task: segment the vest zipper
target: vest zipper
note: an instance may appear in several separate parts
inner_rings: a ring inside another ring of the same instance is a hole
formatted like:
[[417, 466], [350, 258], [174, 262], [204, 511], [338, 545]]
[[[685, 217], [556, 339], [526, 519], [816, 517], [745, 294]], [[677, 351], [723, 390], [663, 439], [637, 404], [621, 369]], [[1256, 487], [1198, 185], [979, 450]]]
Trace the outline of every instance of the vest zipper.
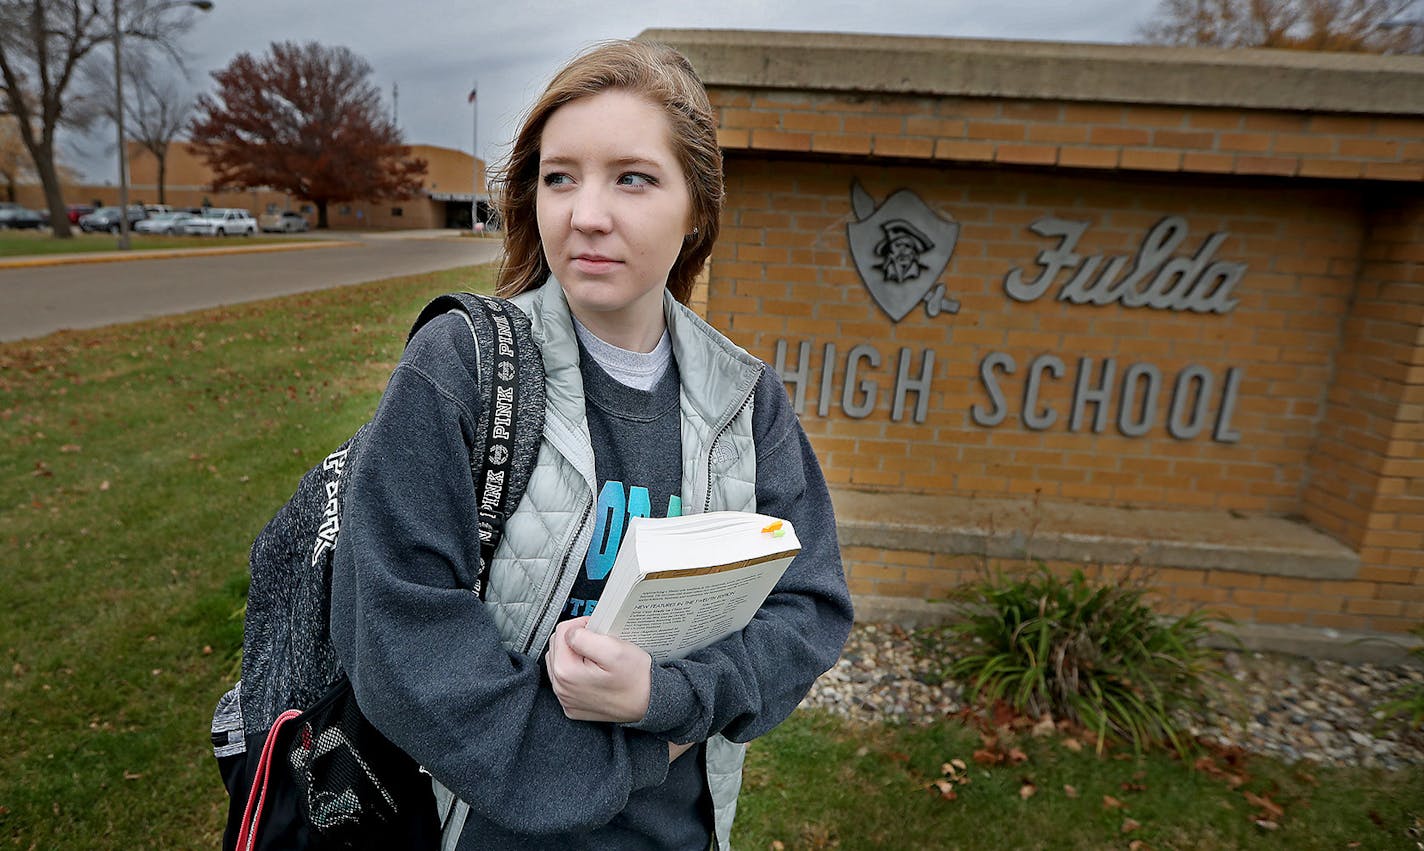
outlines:
[[760, 371], [758, 371], [746, 394], [732, 414], [717, 431], [708, 445], [706, 489], [703, 511], [705, 513], [711, 510], [711, 501], [712, 457], [718, 442], [731, 425], [741, 414], [753, 397]]
[[539, 633], [543, 621], [547, 616], [549, 609], [561, 586], [575, 547], [589, 518], [589, 512], [586, 505], [580, 507], [581, 518], [556, 574], [555, 579], [547, 595], [539, 607], [533, 630], [525, 640], [524, 645], [521, 652], [528, 656]]

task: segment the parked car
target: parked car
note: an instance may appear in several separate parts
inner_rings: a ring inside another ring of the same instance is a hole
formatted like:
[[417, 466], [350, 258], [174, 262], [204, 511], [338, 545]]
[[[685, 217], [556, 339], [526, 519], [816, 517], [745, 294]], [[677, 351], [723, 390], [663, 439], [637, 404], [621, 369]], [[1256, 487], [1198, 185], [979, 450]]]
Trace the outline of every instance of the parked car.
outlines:
[[66, 209], [69, 220], [71, 224], [78, 224], [80, 218], [85, 215], [94, 212], [94, 207], [90, 205], [68, 205]]
[[284, 233], [305, 232], [310, 228], [306, 218], [301, 213], [294, 211], [285, 211], [280, 213], [270, 213], [259, 217], [259, 224], [263, 232], [280, 232]]
[[38, 229], [47, 223], [47, 219], [38, 212], [10, 202], [0, 202], [0, 229]]
[[[120, 208], [116, 207], [105, 206], [79, 218], [78, 222], [83, 232], [103, 232], [117, 233], [121, 231]], [[134, 229], [136, 223], [145, 219], [147, 215], [141, 205], [129, 205], [127, 216], [130, 229]]]
[[143, 205], [147, 215], [151, 217], [161, 213], [173, 212], [174, 208], [165, 204], [151, 204], [147, 205]]
[[224, 236], [235, 235], [252, 236], [258, 231], [257, 222], [247, 210], [230, 208], [211, 208], [203, 215], [187, 220], [183, 223], [183, 232], [190, 235]]
[[197, 216], [188, 212], [160, 212], [150, 216], [146, 219], [137, 223], [134, 227], [135, 233], [153, 234], [180, 235], [184, 233], [183, 224]]

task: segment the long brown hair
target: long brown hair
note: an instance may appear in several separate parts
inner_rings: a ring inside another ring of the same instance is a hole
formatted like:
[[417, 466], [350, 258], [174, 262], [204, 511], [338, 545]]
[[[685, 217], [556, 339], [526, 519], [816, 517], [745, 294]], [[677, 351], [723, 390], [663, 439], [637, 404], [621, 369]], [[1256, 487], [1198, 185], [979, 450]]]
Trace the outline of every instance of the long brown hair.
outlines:
[[539, 236], [536, 206], [541, 135], [550, 116], [566, 103], [613, 89], [624, 90], [644, 97], [663, 109], [669, 122], [672, 147], [687, 180], [695, 232], [686, 239], [666, 283], [673, 296], [685, 304], [718, 235], [723, 193], [722, 155], [716, 139], [716, 120], [705, 90], [686, 56], [664, 45], [622, 40], [600, 43], [575, 58], [556, 75], [524, 120], [508, 162], [494, 181], [498, 189], [497, 208], [505, 230], [504, 259], [497, 280], [497, 292], [506, 298], [542, 285], [550, 272]]

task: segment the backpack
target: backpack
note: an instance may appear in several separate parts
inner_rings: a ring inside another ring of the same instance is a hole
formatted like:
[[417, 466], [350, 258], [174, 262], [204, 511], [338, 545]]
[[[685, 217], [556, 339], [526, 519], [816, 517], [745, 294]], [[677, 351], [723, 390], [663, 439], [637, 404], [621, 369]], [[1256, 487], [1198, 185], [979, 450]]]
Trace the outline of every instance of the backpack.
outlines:
[[[363, 718], [329, 639], [329, 614], [333, 551], [340, 530], [342, 501], [350, 459], [360, 456], [364, 427], [302, 477], [295, 492], [255, 539], [249, 557], [251, 577], [244, 627], [241, 679], [218, 701], [211, 727], [214, 751], [230, 800], [223, 848], [438, 848], [440, 831], [430, 776]], [[457, 292], [434, 299], [421, 311], [406, 340], [438, 315], [455, 312], [466, 320], [477, 344], [475, 371], [484, 398], [469, 462], [479, 501], [479, 516], [470, 520], [480, 538], [481, 564], [472, 590], [483, 599], [492, 558], [505, 522], [521, 498], [533, 468], [542, 434], [545, 401], [542, 358], [530, 337], [528, 317], [502, 299]]]

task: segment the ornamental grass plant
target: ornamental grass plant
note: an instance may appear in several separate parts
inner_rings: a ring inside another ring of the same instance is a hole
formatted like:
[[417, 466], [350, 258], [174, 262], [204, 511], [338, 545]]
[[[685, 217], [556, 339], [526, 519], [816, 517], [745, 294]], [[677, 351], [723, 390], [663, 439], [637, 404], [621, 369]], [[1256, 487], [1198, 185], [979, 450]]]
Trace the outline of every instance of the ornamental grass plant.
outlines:
[[959, 619], [945, 627], [951, 656], [945, 674], [963, 683], [970, 702], [1004, 705], [1038, 720], [1046, 715], [1080, 724], [1096, 736], [1100, 752], [1109, 740], [1124, 741], [1140, 752], [1165, 743], [1184, 755], [1194, 744], [1184, 728], [1183, 713], [1205, 707], [1210, 680], [1226, 677], [1219, 650], [1206, 643], [1227, 620], [1197, 609], [1177, 618], [1162, 617], [1149, 605], [1145, 574], [1137, 571], [1123, 581], [1091, 582], [1079, 568], [1063, 579], [1040, 563], [1032, 571], [1009, 574], [997, 572], [967, 586], [958, 600]]
[[[1406, 690], [1397, 698], [1380, 705], [1375, 712], [1379, 718], [1386, 721], [1399, 719], [1413, 728], [1424, 729], [1424, 684]], [[1424, 664], [1424, 644], [1418, 644], [1409, 651], [1418, 663]], [[1412, 634], [1424, 640], [1424, 622], [1411, 629]]]

